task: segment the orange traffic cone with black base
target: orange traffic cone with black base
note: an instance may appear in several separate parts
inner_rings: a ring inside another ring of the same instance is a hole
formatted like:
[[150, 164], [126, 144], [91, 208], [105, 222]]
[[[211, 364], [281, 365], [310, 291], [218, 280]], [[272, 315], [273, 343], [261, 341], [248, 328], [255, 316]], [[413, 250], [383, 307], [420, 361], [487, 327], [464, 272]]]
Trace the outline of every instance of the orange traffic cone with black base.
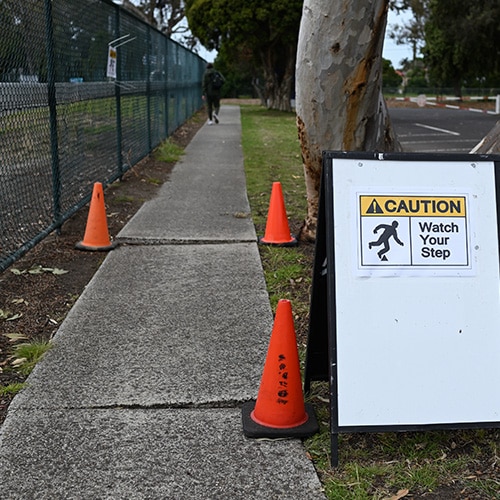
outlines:
[[245, 403], [242, 409], [243, 429], [245, 436], [253, 438], [309, 437], [318, 431], [318, 424], [312, 406], [304, 403], [298, 353], [291, 304], [289, 300], [280, 300], [278, 305], [259, 390], [257, 400]]
[[278, 246], [297, 246], [297, 240], [290, 232], [284, 199], [280, 182], [273, 182], [265, 233], [263, 237], [259, 238], [259, 243]]
[[83, 240], [76, 244], [76, 248], [81, 250], [96, 251], [105, 251], [113, 249], [117, 243], [112, 243], [109, 236], [105, 206], [103, 188], [101, 182], [96, 182], [93, 188], [86, 228]]

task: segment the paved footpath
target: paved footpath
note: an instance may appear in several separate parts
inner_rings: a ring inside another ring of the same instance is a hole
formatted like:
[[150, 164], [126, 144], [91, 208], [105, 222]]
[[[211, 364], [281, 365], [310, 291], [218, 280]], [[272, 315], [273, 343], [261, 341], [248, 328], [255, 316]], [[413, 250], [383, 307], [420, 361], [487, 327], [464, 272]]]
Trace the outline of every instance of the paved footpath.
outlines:
[[121, 244], [109, 254], [61, 326], [54, 340], [54, 347], [30, 375], [27, 388], [15, 398], [0, 432], [0, 499], [301, 499], [325, 499], [318, 477], [299, 440], [251, 440], [242, 436], [241, 403], [256, 397], [273, 322], [246, 194], [241, 145], [240, 113], [238, 106], [223, 106], [220, 125], [202, 127], [156, 198], [146, 203], [116, 238]]

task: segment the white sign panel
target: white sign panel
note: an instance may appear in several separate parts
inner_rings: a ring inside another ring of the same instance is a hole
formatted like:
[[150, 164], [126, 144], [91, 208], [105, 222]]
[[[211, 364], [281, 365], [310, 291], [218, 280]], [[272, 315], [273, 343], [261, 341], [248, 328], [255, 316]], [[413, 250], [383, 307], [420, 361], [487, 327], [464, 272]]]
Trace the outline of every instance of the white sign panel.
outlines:
[[339, 428], [350, 428], [500, 422], [500, 284], [495, 166], [493, 161], [363, 160], [342, 158], [332, 158], [331, 185], [326, 188], [332, 192], [331, 212], [334, 262], [337, 407]]

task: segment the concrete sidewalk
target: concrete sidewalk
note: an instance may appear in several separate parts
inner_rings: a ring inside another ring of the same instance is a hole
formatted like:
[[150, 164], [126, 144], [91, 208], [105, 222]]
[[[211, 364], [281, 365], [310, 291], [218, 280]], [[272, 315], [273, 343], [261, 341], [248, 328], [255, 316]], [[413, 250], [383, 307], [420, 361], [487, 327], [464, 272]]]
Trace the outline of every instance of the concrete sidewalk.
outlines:
[[243, 166], [239, 107], [223, 106], [218, 126], [204, 126], [196, 135], [157, 198], [146, 203], [118, 236], [121, 245], [107, 255], [106, 259], [61, 326], [54, 340], [54, 347], [30, 375], [27, 388], [15, 398], [0, 432], [0, 499], [325, 499], [318, 477], [299, 440], [249, 440], [242, 435], [241, 404], [256, 397], [273, 322], [248, 204]]

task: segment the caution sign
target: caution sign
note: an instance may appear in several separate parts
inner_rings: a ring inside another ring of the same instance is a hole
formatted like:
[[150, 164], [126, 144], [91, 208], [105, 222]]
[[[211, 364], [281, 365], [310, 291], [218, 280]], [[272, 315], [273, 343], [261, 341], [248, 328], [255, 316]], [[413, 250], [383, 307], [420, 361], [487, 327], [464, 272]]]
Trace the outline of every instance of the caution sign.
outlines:
[[452, 269], [469, 273], [471, 269], [468, 210], [468, 195], [430, 195], [426, 194], [408, 195], [397, 193], [358, 193], [359, 229], [359, 240], [358, 244], [359, 266], [360, 270], [393, 269], [418, 269], [422, 272], [443, 269]]
[[500, 163], [484, 156], [398, 153], [323, 152], [323, 166], [320, 192], [304, 380], [306, 393], [314, 381], [329, 381], [330, 387], [331, 465], [338, 465], [339, 433], [425, 430], [489, 427], [500, 428], [500, 399], [491, 397], [491, 388], [500, 386]]
[[117, 53], [116, 48], [112, 47], [113, 46], [108, 46], [108, 54], [107, 65], [106, 76], [110, 78], [116, 78], [117, 74]]

